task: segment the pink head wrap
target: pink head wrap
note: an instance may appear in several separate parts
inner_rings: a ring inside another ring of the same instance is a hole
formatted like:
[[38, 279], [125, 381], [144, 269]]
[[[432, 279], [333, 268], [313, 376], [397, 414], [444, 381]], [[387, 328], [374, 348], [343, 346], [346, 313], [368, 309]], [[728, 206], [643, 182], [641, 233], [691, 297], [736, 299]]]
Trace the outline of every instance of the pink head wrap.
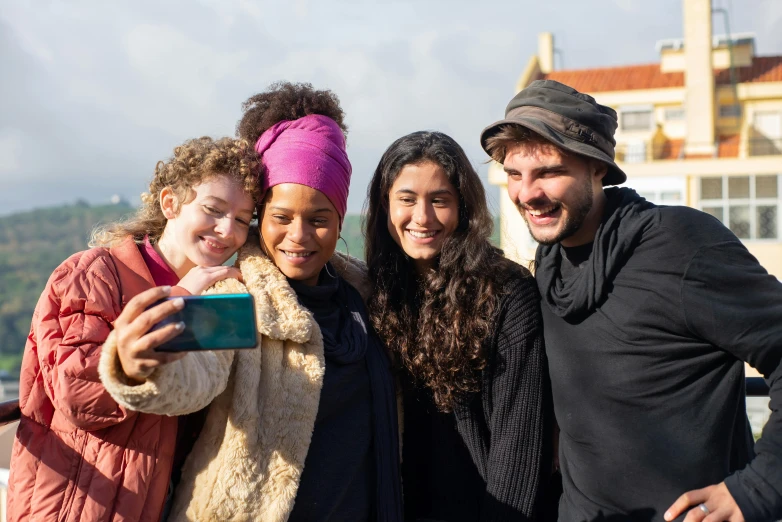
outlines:
[[301, 184], [318, 190], [325, 194], [334, 206], [340, 217], [340, 223], [344, 220], [352, 168], [345, 149], [345, 139], [341, 129], [332, 119], [322, 115], [308, 115], [299, 119], [281, 121], [265, 131], [258, 139], [255, 149], [261, 156], [261, 161], [266, 171], [261, 181], [263, 192], [274, 186], [285, 183]]

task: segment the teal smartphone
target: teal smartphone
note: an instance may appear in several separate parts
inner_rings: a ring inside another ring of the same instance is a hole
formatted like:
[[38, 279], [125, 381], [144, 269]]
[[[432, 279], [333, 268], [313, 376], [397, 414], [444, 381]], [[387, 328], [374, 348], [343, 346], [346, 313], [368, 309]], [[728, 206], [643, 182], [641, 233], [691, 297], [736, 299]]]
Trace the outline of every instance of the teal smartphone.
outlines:
[[[156, 348], [156, 351], [171, 352], [209, 350], [248, 349], [257, 347], [257, 332], [253, 299], [250, 294], [219, 294], [215, 295], [183, 296], [185, 304], [184, 308], [168, 317], [153, 327], [153, 330], [177, 322], [183, 322], [185, 327], [182, 333]], [[171, 300], [179, 297], [169, 297], [164, 300]]]

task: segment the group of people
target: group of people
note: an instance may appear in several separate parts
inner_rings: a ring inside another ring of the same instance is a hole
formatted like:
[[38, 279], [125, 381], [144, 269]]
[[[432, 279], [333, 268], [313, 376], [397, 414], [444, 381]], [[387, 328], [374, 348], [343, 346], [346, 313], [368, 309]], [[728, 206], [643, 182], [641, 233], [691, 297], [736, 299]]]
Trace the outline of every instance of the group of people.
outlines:
[[[54, 271], [37, 305], [22, 364], [20, 398], [22, 416], [13, 450], [8, 496], [8, 521], [383, 521], [731, 521], [775, 521], [782, 510], [782, 285], [765, 271], [731, 232], [709, 215], [684, 207], [657, 207], [621, 185], [627, 178], [614, 161], [616, 112], [555, 81], [535, 81], [510, 101], [504, 118], [486, 128], [479, 137], [486, 153], [506, 169], [509, 195], [539, 244], [533, 272], [509, 260], [490, 241], [493, 221], [480, 178], [461, 147], [443, 132], [419, 131], [397, 139], [382, 155], [368, 188], [364, 224], [366, 262], [337, 253], [352, 171], [347, 153], [345, 117], [335, 94], [303, 84], [279, 83], [245, 101], [236, 139], [195, 138], [176, 148], [170, 160], [160, 163], [134, 217], [95, 230], [89, 250], [72, 255]], [[183, 331], [182, 323], [153, 327], [185, 305], [181, 295], [249, 292], [254, 298], [258, 345], [256, 349], [170, 353], [155, 349]], [[772, 415], [756, 445], [745, 412], [744, 361], [769, 379]], [[235, 266], [223, 266], [236, 253]]]

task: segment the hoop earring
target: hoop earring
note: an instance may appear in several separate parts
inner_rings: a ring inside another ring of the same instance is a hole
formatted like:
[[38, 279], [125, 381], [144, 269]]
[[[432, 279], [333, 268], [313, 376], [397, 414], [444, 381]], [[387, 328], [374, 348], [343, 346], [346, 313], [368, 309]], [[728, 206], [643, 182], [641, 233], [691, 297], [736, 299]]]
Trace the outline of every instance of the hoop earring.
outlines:
[[338, 239], [342, 240], [346, 248], [346, 255], [350, 258], [349, 247], [345, 239], [340, 235]]
[[349, 267], [351, 256], [350, 258], [349, 247], [345, 239], [340, 234], [339, 237], [343, 242], [346, 248], [346, 253], [345, 266], [343, 269], [344, 272]]
[[327, 273], [331, 278], [336, 279], [337, 279], [338, 276], [331, 273], [331, 272], [328, 267], [329, 263], [327, 262], [324, 266], [324, 268]]

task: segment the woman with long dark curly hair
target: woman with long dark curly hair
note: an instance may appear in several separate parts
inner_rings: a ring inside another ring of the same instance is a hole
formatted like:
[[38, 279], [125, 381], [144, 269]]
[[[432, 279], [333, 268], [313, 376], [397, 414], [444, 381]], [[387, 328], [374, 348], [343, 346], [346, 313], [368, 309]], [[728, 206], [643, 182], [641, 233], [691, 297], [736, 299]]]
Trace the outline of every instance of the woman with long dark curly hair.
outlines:
[[537, 286], [527, 270], [508, 260], [490, 243], [493, 221], [487, 207], [483, 185], [461, 147], [450, 136], [437, 132], [416, 132], [396, 140], [382, 156], [369, 187], [365, 225], [366, 255], [373, 292], [368, 305], [372, 323], [397, 360], [404, 392], [403, 479], [406, 519], [457, 521], [542, 519], [544, 508], [544, 490], [551, 471], [553, 417], [551, 412]]
[[[258, 349], [215, 352], [192, 352], [148, 375], [137, 375], [121, 360], [108, 359], [103, 379], [115, 400], [132, 410], [175, 416], [209, 407], [204, 426], [183, 467], [168, 522], [235, 520], [266, 522], [402, 522], [402, 512], [396, 396], [390, 359], [370, 324], [361, 291], [367, 294], [366, 271], [360, 262], [334, 254], [345, 214], [352, 170], [346, 151], [343, 112], [335, 95], [306, 84], [280, 83], [246, 101], [237, 133], [253, 145], [262, 163], [258, 228], [237, 255], [242, 280], [230, 279], [207, 291], [220, 293], [249, 292], [255, 297]], [[141, 382], [128, 387], [127, 376]]]

